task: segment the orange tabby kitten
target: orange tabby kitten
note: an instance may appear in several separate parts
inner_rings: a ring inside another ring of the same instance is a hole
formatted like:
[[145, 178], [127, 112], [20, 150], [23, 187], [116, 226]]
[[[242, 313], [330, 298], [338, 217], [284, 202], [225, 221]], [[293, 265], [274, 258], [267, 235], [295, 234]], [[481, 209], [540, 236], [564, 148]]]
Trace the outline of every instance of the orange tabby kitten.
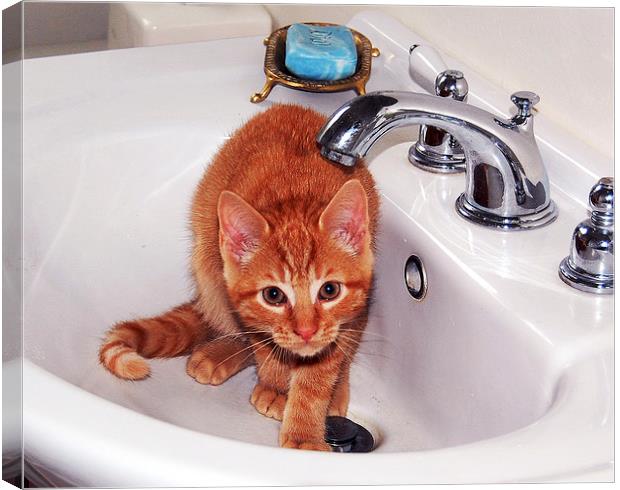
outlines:
[[190, 354], [186, 372], [200, 383], [217, 385], [251, 364], [256, 364], [258, 380], [250, 400], [259, 413], [281, 421], [280, 446], [329, 451], [324, 439], [326, 415], [346, 415], [349, 398], [349, 367], [366, 325], [373, 266], [373, 253], [378, 211], [378, 197], [370, 174], [363, 165], [348, 168], [327, 162], [320, 156], [315, 139], [326, 118], [308, 108], [279, 104], [252, 118], [221, 148], [200, 183], [194, 197], [191, 218], [194, 241], [192, 262], [197, 298], [158, 317], [125, 322], [115, 325], [107, 334], [100, 351], [100, 362], [117, 377], [134, 380], [148, 377], [150, 370], [145, 358], [168, 357]]

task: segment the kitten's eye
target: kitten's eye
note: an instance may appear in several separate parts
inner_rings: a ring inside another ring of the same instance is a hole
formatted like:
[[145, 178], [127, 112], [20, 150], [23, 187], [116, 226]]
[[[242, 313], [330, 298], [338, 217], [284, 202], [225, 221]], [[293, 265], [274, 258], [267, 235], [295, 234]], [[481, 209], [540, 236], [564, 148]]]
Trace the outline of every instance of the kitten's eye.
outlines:
[[340, 283], [335, 282], [325, 282], [321, 287], [318, 294], [319, 299], [323, 301], [329, 301], [333, 300], [339, 296], [341, 289]]
[[287, 299], [286, 295], [277, 287], [271, 286], [263, 289], [262, 294], [263, 298], [267, 303], [278, 306], [286, 303]]

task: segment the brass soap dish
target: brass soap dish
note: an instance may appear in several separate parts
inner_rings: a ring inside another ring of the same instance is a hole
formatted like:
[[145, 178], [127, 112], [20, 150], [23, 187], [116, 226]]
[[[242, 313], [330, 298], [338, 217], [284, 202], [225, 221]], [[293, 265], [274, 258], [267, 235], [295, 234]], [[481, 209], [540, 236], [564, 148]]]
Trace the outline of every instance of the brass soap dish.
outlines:
[[[356, 45], [358, 58], [356, 72], [350, 77], [334, 81], [321, 81], [305, 80], [292, 75], [287, 69], [285, 65], [286, 39], [287, 31], [290, 26], [286, 26], [275, 31], [267, 38], [263, 42], [266, 47], [264, 66], [264, 72], [266, 76], [266, 82], [260, 93], [256, 93], [249, 99], [254, 103], [259, 103], [266, 99], [274, 86], [278, 84], [294, 89], [315, 92], [336, 92], [348, 90], [355, 90], [358, 95], [365, 95], [365, 86], [369, 78], [371, 70], [371, 58], [379, 56], [380, 52], [377, 48], [373, 48], [370, 41], [357, 31], [350, 29]], [[310, 25], [327, 26], [337, 24], [325, 23], [305, 23]]]

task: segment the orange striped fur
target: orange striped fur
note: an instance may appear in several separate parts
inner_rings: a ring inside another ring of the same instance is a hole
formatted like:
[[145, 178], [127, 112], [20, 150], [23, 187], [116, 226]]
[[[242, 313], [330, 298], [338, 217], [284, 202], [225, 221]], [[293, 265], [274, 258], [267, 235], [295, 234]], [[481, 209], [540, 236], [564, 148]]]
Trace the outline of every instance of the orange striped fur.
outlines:
[[206, 331], [201, 316], [194, 308], [196, 302], [190, 302], [177, 307], [158, 317], [123, 322], [116, 325], [107, 333], [99, 353], [100, 362], [111, 372], [122, 379], [137, 380], [146, 378], [151, 371], [145, 359], [157, 357], [164, 358], [188, 354], [196, 343], [206, 337]]
[[256, 365], [258, 381], [250, 400], [259, 413], [282, 421], [280, 440], [281, 446], [328, 451], [323, 438], [325, 418], [328, 414], [346, 414], [349, 398], [348, 372], [366, 324], [378, 214], [378, 197], [371, 175], [363, 165], [347, 168], [329, 163], [320, 156], [314, 139], [325, 121], [325, 117], [307, 108], [290, 105], [275, 105], [249, 120], [221, 147], [195, 191], [191, 214], [193, 237], [192, 269], [197, 291], [197, 299], [154, 318], [119, 323], [108, 332], [100, 351], [100, 362], [118, 377], [137, 380], [149, 376], [147, 358], [189, 355], [186, 372], [200, 383], [219, 384], [248, 365]]

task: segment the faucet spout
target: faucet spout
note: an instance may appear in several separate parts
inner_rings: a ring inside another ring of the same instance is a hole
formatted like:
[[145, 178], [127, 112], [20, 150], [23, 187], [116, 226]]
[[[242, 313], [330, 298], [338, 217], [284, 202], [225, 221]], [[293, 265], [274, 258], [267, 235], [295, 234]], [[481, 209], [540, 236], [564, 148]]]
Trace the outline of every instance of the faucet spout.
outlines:
[[317, 137], [321, 153], [325, 158], [340, 164], [352, 166], [365, 156], [374, 143], [392, 128], [404, 126], [426, 124], [440, 128], [453, 135], [463, 148], [466, 161], [466, 189], [457, 201], [457, 211], [464, 217], [477, 223], [507, 230], [533, 228], [553, 221], [557, 216], [557, 210], [550, 198], [548, 177], [533, 134], [531, 104], [511, 120], [504, 120], [484, 110], [456, 100], [409, 92], [382, 91], [354, 98], [339, 109], [329, 118]]

